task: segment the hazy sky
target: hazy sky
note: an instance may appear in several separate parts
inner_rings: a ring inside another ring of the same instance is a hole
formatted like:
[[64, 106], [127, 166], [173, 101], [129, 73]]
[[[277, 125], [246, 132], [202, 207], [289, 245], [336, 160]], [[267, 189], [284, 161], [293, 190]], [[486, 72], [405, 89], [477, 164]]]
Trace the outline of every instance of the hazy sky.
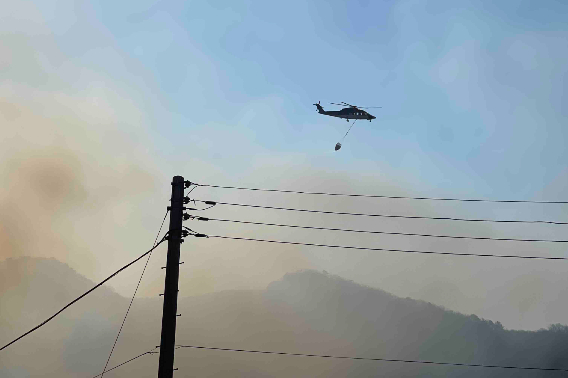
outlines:
[[[5, 6], [0, 17], [0, 163], [0, 259], [27, 255], [57, 257], [92, 280], [99, 280], [150, 247], [166, 209], [172, 175], [203, 183], [381, 194], [467, 197], [501, 199], [568, 199], [567, 109], [568, 5], [564, 1], [434, 2], [413, 1], [303, 2], [218, 1], [180, 2], [36, 2], [18, 1]], [[568, 313], [568, 263], [398, 255], [376, 252], [368, 253], [190, 239], [183, 245], [182, 296], [232, 288], [261, 288], [289, 271], [306, 268], [323, 269], [362, 283], [502, 322], [506, 328], [536, 329], [557, 322], [566, 324]], [[325, 198], [251, 194], [201, 188], [194, 191], [196, 198], [336, 210], [416, 215], [568, 220], [568, 205], [467, 204]], [[379, 247], [568, 256], [563, 244], [540, 243], [472, 242], [282, 230], [211, 223], [193, 225], [200, 231], [215, 234]], [[401, 221], [287, 214], [218, 207], [205, 214], [222, 218], [395, 231], [502, 237], [567, 238], [566, 226], [527, 226]], [[378, 119], [356, 124], [337, 153], [332, 149], [348, 128], [347, 122], [317, 114], [312, 104], [318, 100], [384, 107], [371, 111]], [[162, 291], [164, 248], [152, 260], [141, 295], [155, 295]], [[122, 294], [131, 295], [141, 265], [110, 283]]]

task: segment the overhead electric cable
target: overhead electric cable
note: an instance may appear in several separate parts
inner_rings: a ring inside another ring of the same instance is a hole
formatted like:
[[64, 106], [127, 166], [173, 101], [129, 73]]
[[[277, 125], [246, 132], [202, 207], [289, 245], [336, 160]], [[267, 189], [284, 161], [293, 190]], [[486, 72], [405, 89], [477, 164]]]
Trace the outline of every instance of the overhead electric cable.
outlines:
[[269, 243], [282, 244], [307, 246], [331, 248], [343, 249], [360, 250], [376, 251], [393, 252], [406, 253], [427, 254], [444, 255], [461, 256], [482, 257], [508, 258], [527, 259], [558, 260], [568, 260], [568, 257], [556, 257], [534, 256], [512, 255], [482, 254], [433, 251], [408, 250], [383, 248], [365, 247], [334, 245], [321, 244], [284, 241], [271, 240], [250, 238], [215, 235], [207, 235], [208, 238], [213, 238], [261, 242]]
[[453, 221], [476, 222], [508, 223], [528, 223], [532, 224], [536, 223], [562, 225], [568, 225], [568, 222], [563, 222], [540, 220], [502, 220], [480, 219], [465, 218], [443, 217], [413, 216], [399, 215], [377, 214], [362, 213], [342, 212], [327, 211], [321, 210], [303, 209], [268, 206], [234, 203], [211, 201], [207, 201], [192, 199], [192, 201], [201, 202], [207, 204], [212, 204], [232, 206], [278, 210], [313, 213], [326, 214], [341, 215], [360, 216], [373, 217], [392, 218], [415, 219], [442, 220]]
[[272, 192], [296, 194], [317, 195], [335, 196], [354, 197], [373, 198], [396, 199], [424, 200], [443, 201], [472, 202], [506, 203], [522, 203], [545, 204], [568, 204], [568, 201], [550, 201], [528, 200], [500, 200], [478, 199], [448, 198], [424, 197], [397, 196], [381, 195], [350, 194], [346, 193], [313, 192], [305, 191], [272, 189], [250, 188], [246, 187], [226, 186], [191, 183], [198, 186], [214, 188], [242, 190], [253, 191]]
[[[132, 305], [134, 299], [138, 290], [142, 279], [151, 257], [152, 253], [148, 253], [148, 258], [145, 264], [133, 295], [124, 317], [121, 325], [115, 340], [104, 367], [103, 371], [100, 375], [102, 378], [104, 375], [107, 367], [116, 345]], [[168, 209], [162, 221], [158, 232], [156, 236], [154, 241], [153, 246], [156, 246], [156, 244], [166, 218], [170, 210]]]
[[[149, 354], [156, 354], [160, 352], [155, 352], [155, 349], [159, 348], [157, 347], [156, 347], [151, 350], [143, 353], [126, 361], [107, 370], [107, 372], [109, 372], [118, 368], [139, 358]], [[103, 373], [97, 375], [92, 377], [93, 378], [95, 378], [102, 377]]]
[[558, 368], [550, 368], [523, 366], [490, 365], [486, 364], [476, 364], [462, 363], [444, 362], [421, 360], [396, 359], [344, 356], [311, 354], [284, 352], [238, 349], [214, 347], [186, 345], [179, 345], [180, 348], [188, 348], [205, 350], [238, 352], [247, 353], [264, 354], [289, 356], [308, 357], [335, 359], [360, 360], [367, 361], [392, 362], [420, 364], [440, 365], [466, 367], [492, 368], [503, 369], [528, 370], [568, 372], [568, 369]]
[[166, 240], [164, 236], [152, 249], [151, 249], [144, 253], [140, 256], [131, 262], [121, 268], [102, 281], [86, 292], [69, 303], [50, 317], [35, 327], [13, 340], [0, 348], [0, 351], [6, 348], [27, 335], [38, 329], [53, 319], [62, 312], [69, 307], [75, 303], [101, 286], [112, 278], [144, 257], [150, 253]]
[[357, 233], [380, 234], [392, 235], [413, 236], [423, 237], [442, 238], [461, 239], [480, 240], [503, 241], [534, 242], [566, 243], [568, 243], [568, 240], [540, 239], [499, 238], [487, 237], [460, 236], [446, 235], [423, 234], [398, 232], [362, 230], [347, 229], [296, 225], [282, 224], [247, 221], [223, 219], [204, 217], [194, 216], [193, 219], [204, 221], [214, 221], [234, 223], [281, 227], [320, 230], [331, 231], [350, 232]]

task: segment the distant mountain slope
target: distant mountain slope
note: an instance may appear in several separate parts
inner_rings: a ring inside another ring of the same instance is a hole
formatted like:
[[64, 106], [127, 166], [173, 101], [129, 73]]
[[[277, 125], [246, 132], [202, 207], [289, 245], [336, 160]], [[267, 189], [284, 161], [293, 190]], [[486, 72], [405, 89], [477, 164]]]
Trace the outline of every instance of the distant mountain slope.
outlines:
[[[180, 298], [177, 337], [178, 344], [186, 344], [296, 352], [493, 364], [557, 367], [567, 367], [568, 328], [560, 326], [536, 332], [504, 330], [500, 324], [452, 312], [425, 302], [394, 296], [384, 291], [367, 287], [330, 275], [313, 271], [302, 271], [286, 275], [261, 291], [228, 291], [193, 297]], [[129, 301], [107, 288], [101, 288], [47, 325], [0, 354], [0, 377], [41, 376], [45, 377], [74, 376], [91, 377], [101, 372]], [[322, 359], [180, 349], [175, 354], [180, 376], [195, 375], [207, 377], [338, 377], [353, 376], [426, 377], [439, 376], [462, 377], [526, 377], [551, 376], [558, 373], [516, 371]], [[71, 299], [94, 284], [65, 265], [53, 259], [22, 258], [0, 262], [0, 344], [37, 324]], [[135, 301], [110, 365], [124, 361], [159, 344], [162, 298], [143, 298]], [[107, 376], [123, 376], [156, 377], [158, 356], [152, 354], [127, 365]]]
[[[534, 332], [504, 330], [500, 323], [480, 319], [474, 315], [468, 316], [450, 311], [426, 302], [396, 297], [384, 291], [362, 286], [335, 276], [331, 276], [312, 271], [306, 271], [286, 275], [282, 280], [270, 284], [266, 292], [274, 302], [291, 306], [296, 314], [309, 322], [310, 328], [348, 340], [356, 347], [357, 353], [367, 355], [370, 350], [374, 355], [412, 359], [504, 365], [568, 366], [568, 361], [562, 362], [568, 350], [568, 327], [558, 325], [549, 330]], [[496, 376], [504, 376], [502, 371]], [[483, 375], [487, 376], [488, 372], [484, 370]]]

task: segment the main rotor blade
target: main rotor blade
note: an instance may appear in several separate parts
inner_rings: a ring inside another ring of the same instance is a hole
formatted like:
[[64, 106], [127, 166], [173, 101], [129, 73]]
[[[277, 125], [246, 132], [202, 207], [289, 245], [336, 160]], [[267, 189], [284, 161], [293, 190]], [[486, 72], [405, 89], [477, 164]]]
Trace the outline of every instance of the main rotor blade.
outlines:
[[360, 109], [365, 109], [378, 108], [382, 108], [381, 106], [365, 107], [357, 106], [344, 102], [340, 102], [342, 103], [329, 103], [333, 105], [344, 106]]

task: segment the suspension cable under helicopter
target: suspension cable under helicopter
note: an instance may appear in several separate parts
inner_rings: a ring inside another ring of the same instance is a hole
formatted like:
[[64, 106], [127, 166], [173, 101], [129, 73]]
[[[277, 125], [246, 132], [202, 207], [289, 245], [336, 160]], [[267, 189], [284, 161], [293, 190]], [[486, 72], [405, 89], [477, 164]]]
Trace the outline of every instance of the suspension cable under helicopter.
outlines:
[[341, 147], [341, 143], [345, 138], [357, 120], [358, 119], [355, 119], [345, 134], [338, 143], [337, 143], [335, 147], [335, 151], [339, 150]]

